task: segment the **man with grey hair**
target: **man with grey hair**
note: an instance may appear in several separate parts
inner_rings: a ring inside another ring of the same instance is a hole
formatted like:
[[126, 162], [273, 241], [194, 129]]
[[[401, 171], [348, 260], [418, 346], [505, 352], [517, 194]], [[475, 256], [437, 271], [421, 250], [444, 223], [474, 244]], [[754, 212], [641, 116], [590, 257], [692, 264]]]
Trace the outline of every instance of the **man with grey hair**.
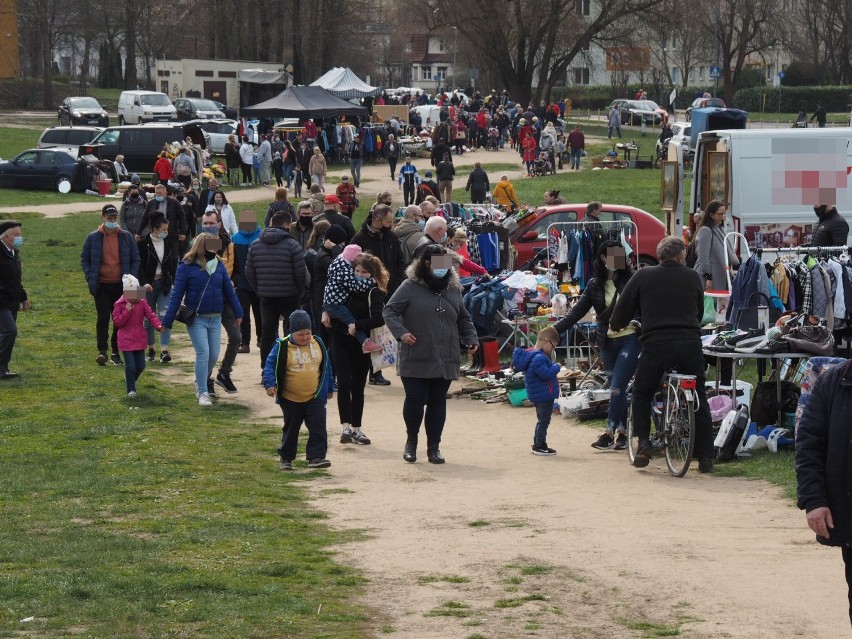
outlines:
[[21, 230], [21, 222], [10, 220], [0, 221], [0, 380], [6, 380], [18, 377], [17, 373], [10, 372], [8, 367], [17, 335], [17, 315], [19, 310], [30, 310], [30, 302], [26, 292], [22, 285], [22, 271], [19, 250], [23, 242]]
[[414, 252], [415, 259], [420, 256], [430, 244], [437, 244], [444, 245], [447, 238], [447, 223], [445, 219], [439, 216], [432, 216], [426, 221], [424, 229], [424, 236], [418, 243]]
[[659, 265], [638, 270], [627, 283], [617, 301], [609, 323], [610, 330], [616, 332], [625, 328], [636, 316], [642, 319], [642, 351], [635, 377], [632, 401], [632, 410], [635, 432], [638, 439], [634, 464], [638, 468], [648, 466], [654, 450], [649, 442], [652, 400], [666, 371], [674, 368], [681, 374], [697, 376], [698, 409], [695, 416], [695, 455], [699, 461], [699, 472], [705, 473], [712, 472], [714, 452], [711, 420], [705, 392], [705, 365], [701, 341], [701, 320], [703, 316], [703, 282], [698, 274], [685, 266], [685, 246], [679, 237], [667, 236], [656, 246]]
[[400, 219], [393, 228], [393, 232], [400, 243], [402, 259], [406, 266], [412, 262], [414, 257], [414, 253], [419, 242], [424, 237], [423, 230], [425, 226], [425, 219], [420, 207], [416, 205], [409, 205], [405, 210], [403, 218]]
[[434, 216], [436, 208], [435, 204], [429, 199], [425, 199], [420, 205], [420, 208], [422, 212], [424, 219], [427, 220]]

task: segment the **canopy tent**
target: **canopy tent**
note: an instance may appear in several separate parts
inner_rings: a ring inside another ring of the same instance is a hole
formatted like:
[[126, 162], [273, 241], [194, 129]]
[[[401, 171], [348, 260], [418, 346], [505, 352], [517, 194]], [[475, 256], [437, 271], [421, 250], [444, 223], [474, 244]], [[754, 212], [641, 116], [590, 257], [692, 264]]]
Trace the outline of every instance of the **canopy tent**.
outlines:
[[236, 72], [239, 85], [239, 104], [242, 109], [251, 104], [270, 99], [288, 87], [291, 83], [292, 79], [289, 73], [284, 70], [272, 71], [261, 69], [242, 69]]
[[324, 88], [337, 97], [345, 99], [371, 97], [376, 97], [382, 94], [382, 88], [373, 87], [363, 82], [350, 68], [336, 67], [326, 73], [310, 85]]
[[270, 100], [241, 109], [241, 115], [250, 116], [264, 116], [278, 118], [293, 117], [304, 118], [320, 118], [344, 116], [368, 116], [368, 108], [358, 106], [334, 96], [322, 87], [306, 86], [292, 86]]
[[695, 150], [699, 134], [706, 131], [733, 129], [745, 129], [748, 121], [748, 113], [739, 109], [710, 107], [691, 110], [691, 146]]

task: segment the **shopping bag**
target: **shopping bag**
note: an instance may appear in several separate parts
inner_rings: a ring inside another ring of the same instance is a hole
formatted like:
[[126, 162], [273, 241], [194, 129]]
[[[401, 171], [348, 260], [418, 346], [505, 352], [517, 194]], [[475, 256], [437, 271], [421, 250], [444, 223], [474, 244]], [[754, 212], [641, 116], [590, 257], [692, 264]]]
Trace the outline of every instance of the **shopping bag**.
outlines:
[[397, 343], [387, 326], [384, 325], [370, 330], [370, 339], [382, 347], [382, 350], [371, 353], [371, 358], [373, 371], [378, 371], [396, 365], [397, 361]]
[[702, 326], [715, 323], [717, 319], [717, 315], [716, 302], [715, 298], [704, 295], [704, 312], [702, 320]]

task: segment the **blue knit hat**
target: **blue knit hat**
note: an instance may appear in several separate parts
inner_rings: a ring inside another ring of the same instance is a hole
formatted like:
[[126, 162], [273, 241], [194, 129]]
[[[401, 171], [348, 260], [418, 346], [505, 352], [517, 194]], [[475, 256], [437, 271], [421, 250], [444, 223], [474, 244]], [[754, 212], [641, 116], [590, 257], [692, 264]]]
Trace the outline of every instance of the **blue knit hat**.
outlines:
[[289, 317], [289, 327], [290, 333], [295, 333], [295, 332], [307, 329], [312, 329], [312, 323], [310, 317], [306, 311], [302, 310], [295, 310]]

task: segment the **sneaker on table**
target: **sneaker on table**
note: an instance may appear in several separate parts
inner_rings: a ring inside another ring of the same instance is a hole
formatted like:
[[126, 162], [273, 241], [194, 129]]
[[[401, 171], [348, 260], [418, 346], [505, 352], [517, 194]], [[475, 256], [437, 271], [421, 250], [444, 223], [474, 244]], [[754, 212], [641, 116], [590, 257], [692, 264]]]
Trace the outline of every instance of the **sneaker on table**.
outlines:
[[595, 442], [591, 444], [591, 447], [600, 450], [610, 450], [614, 445], [614, 441], [612, 435], [607, 431], [600, 435], [600, 436]]
[[212, 406], [212, 402], [208, 393], [200, 393], [198, 396], [198, 406]]
[[540, 456], [551, 456], [556, 455], [556, 450], [548, 447], [546, 443], [541, 444], [533, 444], [531, 448], [532, 454]]
[[216, 378], [216, 383], [223, 387], [227, 393], [234, 393], [238, 392], [236, 387], [233, 383], [230, 377], [229, 373], [219, 372]]
[[325, 468], [330, 467], [331, 463], [329, 460], [322, 458], [316, 458], [308, 460], [307, 468]]

